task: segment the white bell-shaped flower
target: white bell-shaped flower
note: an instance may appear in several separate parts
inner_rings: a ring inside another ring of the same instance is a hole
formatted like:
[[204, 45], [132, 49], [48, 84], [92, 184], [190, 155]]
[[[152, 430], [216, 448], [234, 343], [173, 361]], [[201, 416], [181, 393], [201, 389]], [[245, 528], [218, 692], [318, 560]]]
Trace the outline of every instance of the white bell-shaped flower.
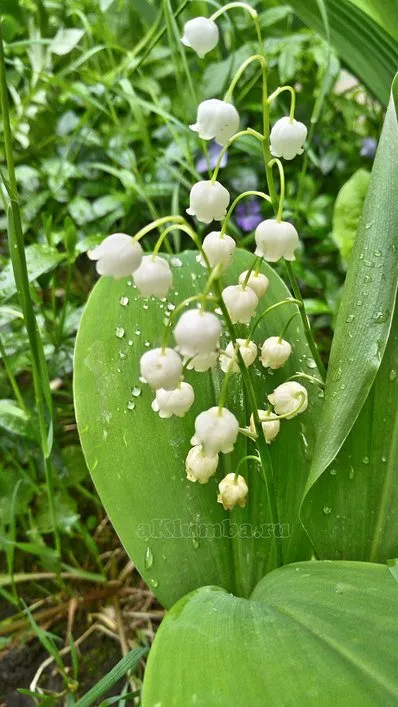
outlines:
[[260, 359], [263, 366], [274, 370], [281, 368], [287, 361], [291, 355], [292, 349], [290, 343], [276, 336], [266, 338], [262, 346]]
[[[219, 356], [219, 351], [212, 351], [211, 353], [205, 354], [199, 354], [190, 359], [187, 365], [187, 370], [194, 370], [197, 372], [206, 372], [210, 369], [215, 367], [217, 364]], [[184, 364], [186, 363], [188, 359], [184, 359]]]
[[156, 255], [143, 256], [140, 267], [134, 272], [133, 277], [135, 283], [141, 295], [145, 297], [153, 296], [161, 298], [166, 297], [173, 281], [172, 274], [169, 264], [164, 258]]
[[198, 108], [197, 117], [197, 122], [189, 127], [200, 135], [199, 137], [206, 140], [215, 139], [216, 143], [223, 147], [239, 129], [240, 119], [239, 114], [235, 107], [230, 103], [217, 99], [210, 99], [200, 103]]
[[208, 224], [215, 220], [222, 221], [226, 215], [230, 199], [230, 195], [223, 185], [216, 181], [213, 184], [211, 180], [202, 180], [193, 185], [190, 194], [190, 207], [186, 210], [189, 215], [194, 216], [202, 223]]
[[141, 245], [130, 236], [123, 233], [115, 233], [103, 239], [102, 244], [87, 252], [89, 259], [96, 261], [96, 269], [98, 274], [118, 278], [128, 276], [137, 270], [142, 262], [143, 252]]
[[239, 423], [235, 416], [226, 408], [213, 407], [199, 414], [195, 421], [195, 434], [190, 443], [196, 445], [201, 444], [205, 453], [211, 455], [221, 452], [226, 454], [232, 451], [238, 435], [239, 429]]
[[222, 297], [226, 306], [232, 322], [235, 323], [242, 323], [247, 324], [255, 313], [258, 303], [258, 297], [251, 287], [244, 287], [241, 285], [232, 285], [225, 288], [222, 293]]
[[156, 391], [156, 396], [151, 406], [154, 411], [159, 413], [160, 418], [169, 418], [174, 415], [178, 417], [183, 417], [190, 409], [194, 401], [194, 392], [192, 386], [186, 382], [182, 382], [173, 390], [166, 390], [162, 388]]
[[157, 348], [144, 353], [140, 360], [140, 370], [142, 378], [154, 389], [174, 390], [178, 386], [182, 372], [182, 360], [175, 350], [168, 348]]
[[[233, 342], [229, 342], [224, 352], [220, 354], [220, 364], [221, 368], [225, 373], [229, 371], [233, 373], [238, 373], [240, 369], [237, 360], [235, 353], [235, 348]], [[241, 355], [247, 368], [254, 363], [257, 355], [257, 345], [252, 341], [247, 342], [246, 339], [237, 338], [237, 342]]]
[[[265, 294], [269, 287], [269, 279], [263, 274], [259, 272], [252, 271], [249, 276], [247, 283], [247, 286], [251, 288], [256, 294], [259, 299]], [[239, 277], [239, 284], [243, 285], [246, 279], [248, 271], [243, 271]]]
[[216, 472], [219, 460], [219, 454], [215, 454], [209, 455], [205, 453], [200, 445], [192, 447], [188, 453], [185, 464], [187, 479], [193, 482], [197, 481], [201, 484], [208, 483], [209, 480]]
[[183, 356], [190, 358], [200, 354], [208, 354], [213, 352], [219, 347], [219, 340], [222, 331], [221, 322], [215, 314], [198, 309], [192, 309], [183, 313], [179, 319], [174, 330], [174, 335], [178, 349]]
[[289, 381], [278, 386], [268, 397], [269, 402], [273, 405], [277, 415], [286, 415], [287, 419], [291, 419], [306, 410], [308, 406], [308, 393], [305, 387], [295, 381]]
[[219, 39], [219, 31], [215, 22], [205, 17], [196, 17], [185, 24], [184, 29], [184, 33], [181, 40], [184, 45], [191, 48], [202, 58], [216, 47]]
[[[280, 430], [280, 422], [275, 414], [271, 411], [258, 410], [258, 413], [260, 420], [264, 436], [266, 443], [269, 444], [276, 438]], [[250, 419], [250, 430], [255, 434], [255, 427], [254, 420], [252, 415]]]
[[279, 222], [275, 219], [267, 219], [259, 224], [255, 232], [256, 249], [255, 254], [262, 257], [267, 261], [272, 262], [276, 262], [282, 257], [289, 261], [294, 261], [295, 257], [294, 252], [299, 243], [299, 236], [294, 226], [288, 222], [284, 221]]
[[243, 508], [246, 506], [248, 491], [248, 487], [244, 478], [240, 474], [236, 479], [234, 473], [229, 473], [219, 484], [219, 493], [217, 497], [217, 501], [222, 504], [225, 510], [233, 510], [237, 504], [238, 505]]
[[289, 117], [283, 117], [275, 123], [270, 134], [270, 145], [272, 155], [277, 158], [281, 157], [287, 160], [292, 160], [295, 156], [303, 154], [303, 148], [307, 135], [307, 129], [304, 124], [295, 120], [291, 121]]
[[[235, 240], [227, 234], [222, 235], [221, 231], [214, 231], [205, 236], [202, 246], [203, 251], [211, 267], [220, 266], [223, 270], [226, 269], [231, 262], [236, 248]], [[201, 253], [197, 258], [198, 262], [206, 268], [207, 265]]]

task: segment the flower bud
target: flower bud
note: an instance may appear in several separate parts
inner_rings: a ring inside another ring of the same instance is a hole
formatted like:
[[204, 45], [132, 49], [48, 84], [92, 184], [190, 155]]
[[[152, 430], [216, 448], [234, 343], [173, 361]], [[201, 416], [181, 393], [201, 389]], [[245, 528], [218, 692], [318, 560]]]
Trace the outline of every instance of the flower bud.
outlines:
[[[202, 246], [203, 250], [211, 267], [221, 266], [223, 270], [226, 269], [231, 262], [236, 248], [236, 244], [233, 238], [225, 234], [222, 237], [221, 232], [214, 231], [205, 236]], [[202, 265], [206, 267], [206, 263], [201, 253], [197, 258], [197, 261]]]
[[303, 154], [303, 148], [307, 135], [307, 129], [304, 124], [295, 120], [291, 121], [289, 117], [283, 117], [275, 123], [271, 131], [270, 138], [270, 142], [271, 152], [274, 157], [281, 157], [287, 160], [292, 160], [295, 156]]
[[225, 510], [233, 510], [236, 505], [238, 505], [243, 508], [246, 506], [248, 491], [248, 487], [244, 478], [239, 474], [236, 480], [234, 473], [229, 473], [219, 484], [219, 493], [217, 498], [217, 502], [221, 503]]
[[298, 234], [294, 226], [288, 222], [283, 221], [279, 222], [274, 219], [267, 219], [259, 224], [255, 232], [256, 249], [255, 254], [262, 257], [267, 261], [272, 262], [276, 262], [282, 257], [289, 261], [295, 261], [294, 251], [297, 247], [299, 242]]
[[[237, 361], [235, 349], [233, 342], [229, 342], [225, 350], [225, 353], [220, 354], [220, 364], [221, 368], [225, 373], [229, 371], [233, 373], [238, 373], [240, 369]], [[257, 354], [257, 347], [255, 343], [251, 341], [247, 343], [245, 339], [238, 338], [237, 341], [241, 355], [246, 366], [249, 367], [255, 361]]]
[[206, 140], [215, 139], [216, 143], [222, 146], [226, 145], [229, 140], [239, 129], [240, 117], [235, 107], [230, 103], [217, 99], [212, 99], [201, 102], [199, 105], [197, 115], [197, 122], [189, 127], [200, 135], [199, 137]]
[[130, 275], [140, 266], [143, 255], [143, 251], [141, 245], [130, 236], [123, 233], [115, 233], [103, 239], [102, 244], [87, 252], [89, 259], [97, 261], [96, 265], [96, 269], [99, 275], [110, 276], [118, 278]]
[[[268, 289], [269, 285], [269, 279], [263, 274], [252, 271], [249, 276], [247, 286], [251, 288], [256, 293], [258, 300], [262, 297]], [[248, 271], [244, 271], [239, 277], [239, 283], [243, 285], [246, 279]]]
[[201, 485], [207, 483], [209, 480], [216, 472], [219, 460], [219, 454], [206, 455], [201, 446], [197, 444], [197, 446], [192, 447], [188, 453], [185, 464], [186, 468], [186, 473], [188, 480], [194, 482], [198, 481]]
[[247, 324], [255, 313], [258, 302], [257, 296], [253, 289], [249, 287], [244, 288], [241, 284], [234, 286], [229, 286], [224, 289], [222, 293], [222, 297], [227, 308], [232, 321], [232, 323], [242, 323]]
[[216, 47], [219, 39], [219, 31], [216, 23], [209, 19], [204, 17], [197, 17], [185, 23], [183, 36], [181, 39], [182, 43], [186, 46], [191, 48], [202, 58]]
[[161, 298], [166, 296], [172, 284], [172, 273], [169, 264], [164, 258], [154, 255], [149, 255], [143, 257], [140, 267], [135, 272], [133, 276], [134, 281], [141, 295], [145, 297], [153, 296]]
[[178, 385], [182, 372], [182, 361], [177, 352], [169, 348], [157, 348], [144, 353], [140, 360], [140, 369], [142, 378], [154, 389], [174, 390]]
[[178, 348], [182, 355], [190, 358], [200, 354], [209, 354], [215, 351], [218, 347], [222, 329], [220, 321], [215, 314], [198, 309], [192, 309], [183, 313], [179, 319], [174, 330], [174, 335]]
[[[214, 368], [217, 364], [219, 356], [219, 351], [212, 351], [211, 353], [205, 354], [199, 354], [195, 356], [191, 359], [187, 365], [187, 370], [194, 370], [197, 372], [205, 372], [212, 368]], [[184, 359], [184, 363], [185, 363], [187, 359]]]
[[268, 400], [273, 405], [277, 415], [286, 415], [287, 419], [291, 419], [306, 410], [308, 406], [308, 393], [305, 387], [294, 381], [289, 381], [282, 384], [275, 389], [272, 394], [268, 395]]
[[239, 424], [235, 416], [226, 408], [213, 407], [199, 414], [195, 421], [195, 434], [190, 443], [196, 445], [201, 444], [205, 453], [209, 455], [213, 455], [222, 452], [226, 454], [232, 451], [238, 435], [239, 429]]
[[262, 346], [260, 359], [263, 366], [274, 370], [281, 368], [286, 362], [290, 356], [292, 351], [291, 345], [286, 341], [276, 336], [272, 336], [265, 340]]
[[182, 382], [173, 390], [166, 390], [162, 388], [156, 391], [156, 396], [151, 406], [154, 411], [159, 413], [160, 418], [169, 418], [173, 415], [179, 417], [183, 417], [190, 409], [194, 401], [194, 392], [192, 386], [186, 382]]
[[202, 223], [208, 224], [215, 220], [221, 221], [225, 217], [230, 200], [230, 193], [217, 181], [213, 183], [209, 180], [202, 180], [193, 185], [190, 194], [190, 207], [186, 210], [189, 215], [194, 216]]
[[[258, 413], [260, 420], [264, 436], [266, 443], [269, 444], [275, 439], [278, 434], [280, 430], [280, 422], [275, 414], [271, 411], [258, 410]], [[253, 414], [250, 419], [250, 430], [254, 433], [256, 432], [255, 427]]]

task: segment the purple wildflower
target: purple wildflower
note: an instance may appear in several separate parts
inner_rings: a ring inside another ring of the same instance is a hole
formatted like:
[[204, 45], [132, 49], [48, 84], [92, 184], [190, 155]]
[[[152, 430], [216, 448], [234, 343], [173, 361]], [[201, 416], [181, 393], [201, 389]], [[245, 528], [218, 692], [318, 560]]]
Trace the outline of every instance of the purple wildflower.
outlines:
[[237, 205], [235, 213], [236, 215], [236, 221], [239, 227], [245, 232], [249, 232], [255, 229], [263, 219], [261, 212], [261, 207], [259, 199], [255, 197], [242, 201]]
[[362, 146], [360, 152], [360, 156], [368, 158], [373, 159], [375, 155], [377, 147], [377, 141], [375, 138], [367, 137], [362, 140]]
[[[216, 166], [218, 158], [222, 149], [223, 148], [213, 141], [209, 146], [207, 158], [203, 153], [196, 163], [196, 169], [199, 174], [205, 173], [210, 169], [214, 169]], [[225, 167], [228, 160], [226, 152], [222, 159], [220, 167]]]

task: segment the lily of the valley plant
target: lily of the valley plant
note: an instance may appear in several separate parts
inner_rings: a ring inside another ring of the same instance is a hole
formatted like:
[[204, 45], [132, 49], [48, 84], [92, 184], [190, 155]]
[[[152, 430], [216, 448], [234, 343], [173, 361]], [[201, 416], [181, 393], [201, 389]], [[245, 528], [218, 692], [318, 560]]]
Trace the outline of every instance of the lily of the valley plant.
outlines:
[[[215, 97], [198, 105], [196, 122], [189, 127], [205, 140], [214, 139], [222, 147], [211, 179], [193, 183], [187, 214], [198, 221], [213, 227], [202, 243], [191, 221], [177, 215], [166, 216], [151, 223], [133, 236], [119, 233], [110, 235], [89, 254], [100, 275], [118, 278], [132, 275], [136, 288], [142, 297], [166, 298], [173, 285], [172, 273], [168, 260], [158, 254], [164, 241], [177, 228], [189, 236], [199, 251], [198, 260], [209, 274], [202, 294], [189, 297], [180, 304], [170, 317], [157, 347], [144, 353], [140, 361], [141, 379], [150, 386], [154, 394], [152, 409], [163, 418], [183, 417], [195, 403], [195, 391], [189, 380], [189, 371], [206, 372], [219, 364], [225, 376], [218, 405], [198, 412], [185, 465], [187, 479], [204, 485], [216, 473], [220, 454], [231, 453], [240, 433], [255, 440], [262, 438], [267, 444], [276, 443], [280, 426], [308, 408], [307, 388], [297, 380], [287, 380], [264, 399], [264, 407], [258, 410], [247, 369], [258, 360], [265, 369], [275, 370], [284, 366], [292, 352], [292, 345], [289, 341], [289, 325], [294, 316], [288, 319], [283, 331], [276, 331], [264, 341], [256, 340], [257, 325], [268, 312], [266, 301], [269, 281], [260, 271], [262, 260], [271, 263], [285, 260], [290, 278], [295, 282], [293, 266], [300, 236], [293, 224], [283, 218], [285, 190], [283, 160], [291, 160], [302, 154], [307, 134], [306, 125], [295, 120], [295, 89], [290, 86], [281, 86], [268, 98], [266, 68], [257, 13], [246, 5], [254, 21], [260, 41], [259, 53], [249, 58], [240, 66], [223, 100]], [[233, 260], [237, 242], [228, 234], [228, 225], [238, 203], [255, 195], [273, 206], [275, 216], [262, 221], [255, 230], [256, 248], [250, 268], [240, 274], [237, 281], [222, 289], [219, 280]], [[219, 179], [220, 166], [228, 148], [243, 136], [249, 136], [260, 143], [264, 156], [266, 192], [243, 192], [231, 203], [230, 193]], [[263, 86], [263, 133], [249, 128], [240, 131], [239, 107], [233, 104], [234, 90], [247, 68], [254, 62], [261, 67]], [[215, 19], [230, 6], [226, 6], [210, 19], [198, 17], [186, 22], [182, 42], [202, 57], [216, 46], [220, 35]], [[244, 479], [238, 469], [220, 481], [217, 501], [230, 511], [237, 505], [246, 506], [250, 492], [250, 479]], [[238, 419], [234, 412], [224, 406], [231, 376], [240, 373], [252, 403], [251, 420]], [[269, 132], [269, 106], [284, 90], [291, 93], [291, 113], [277, 121]], [[139, 242], [149, 233], [160, 226], [164, 227], [151, 255], [145, 255]], [[279, 302], [280, 306], [298, 305], [306, 322], [302, 299], [291, 298]], [[311, 333], [306, 323], [309, 342], [315, 359], [323, 369]], [[235, 324], [246, 324], [246, 338], [238, 337]], [[223, 350], [219, 344], [224, 329], [230, 339]], [[279, 177], [279, 192], [274, 179], [275, 169]]]

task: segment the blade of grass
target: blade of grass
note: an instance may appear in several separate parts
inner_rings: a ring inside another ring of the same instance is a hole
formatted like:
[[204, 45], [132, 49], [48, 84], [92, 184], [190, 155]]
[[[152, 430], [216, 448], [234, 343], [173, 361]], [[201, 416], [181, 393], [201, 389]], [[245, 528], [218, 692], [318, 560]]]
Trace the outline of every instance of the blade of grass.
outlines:
[[18, 196], [13, 154], [4, 53], [1, 22], [0, 24], [0, 95], [5, 149], [8, 172], [8, 180], [5, 184], [10, 198], [10, 205], [8, 209], [8, 230], [9, 246], [16, 284], [29, 340], [32, 363], [32, 370], [36, 404], [39, 421], [41, 445], [53, 531], [55, 548], [58, 556], [60, 556], [60, 538], [57, 530], [53, 488], [52, 467], [49, 459], [52, 445], [52, 404], [48, 373], [43, 347], [34, 312], [33, 303], [31, 298], [25, 254], [21, 215]]
[[124, 676], [130, 671], [133, 671], [138, 665], [141, 659], [146, 656], [148, 652], [148, 648], [135, 648], [128, 655], [121, 659], [118, 664], [92, 688], [76, 703], [76, 707], [89, 707], [94, 704], [96, 700], [109, 690]]

